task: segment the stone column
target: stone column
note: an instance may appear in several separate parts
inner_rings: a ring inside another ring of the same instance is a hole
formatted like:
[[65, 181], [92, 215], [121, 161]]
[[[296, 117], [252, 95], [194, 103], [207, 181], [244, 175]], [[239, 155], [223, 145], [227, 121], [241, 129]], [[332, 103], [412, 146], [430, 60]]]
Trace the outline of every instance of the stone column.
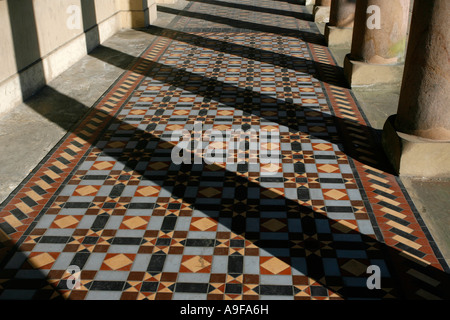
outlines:
[[156, 0], [156, 3], [161, 4], [174, 4], [178, 1], [176, 0]]
[[314, 21], [320, 23], [325, 23], [329, 22], [330, 14], [330, 12], [331, 0], [316, 0], [313, 13], [314, 13]]
[[379, 84], [400, 84], [403, 74], [404, 62], [409, 24], [409, 13], [411, 0], [358, 0], [356, 4], [356, 9], [351, 50], [351, 53], [345, 58], [344, 68], [345, 74], [349, 82], [353, 86], [365, 86]]
[[327, 40], [328, 46], [332, 46], [347, 47], [350, 49], [352, 41], [354, 21], [356, 6], [356, 0], [332, 0], [330, 12], [330, 20], [326, 27], [325, 32], [325, 36]]
[[157, 6], [155, 0], [124, 0], [120, 2], [122, 14], [122, 28], [140, 28], [145, 27], [154, 23], [157, 17]]
[[387, 154], [398, 173], [405, 176], [434, 177], [450, 177], [450, 32], [450, 0], [415, 0], [409, 41], [402, 87], [397, 115], [390, 117], [385, 125], [383, 133], [383, 144]]

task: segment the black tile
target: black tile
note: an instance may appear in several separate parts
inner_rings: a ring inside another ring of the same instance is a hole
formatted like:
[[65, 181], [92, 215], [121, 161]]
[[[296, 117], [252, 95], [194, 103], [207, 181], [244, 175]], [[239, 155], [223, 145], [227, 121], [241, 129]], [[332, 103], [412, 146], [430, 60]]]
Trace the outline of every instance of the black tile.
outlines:
[[102, 207], [102, 208], [107, 209], [114, 209], [116, 207], [116, 203], [114, 202], [107, 202], [103, 204]]
[[299, 173], [304, 173], [306, 172], [305, 167], [306, 166], [302, 163], [294, 163], [294, 172]]
[[194, 293], [207, 293], [208, 291], [209, 284], [207, 283], [177, 283], [175, 287], [175, 292]]
[[130, 209], [153, 209], [155, 205], [154, 203], [131, 203], [124, 206], [127, 208]]
[[17, 209], [14, 209], [10, 211], [18, 220], [22, 220], [28, 218], [28, 216], [26, 215], [20, 210], [16, 208]]
[[65, 236], [44, 236], [40, 239], [39, 243], [53, 243], [57, 244], [57, 243], [61, 244], [63, 243], [67, 243], [70, 238], [71, 237]]
[[215, 239], [186, 239], [184, 243], [185, 243], [185, 246], [190, 247], [213, 247], [215, 244]]
[[113, 187], [109, 195], [109, 197], [114, 198], [120, 197], [122, 193], [125, 188], [125, 185], [123, 184], [118, 184]]
[[86, 175], [82, 177], [82, 180], [98, 180], [100, 181], [108, 179], [108, 175]]
[[72, 156], [75, 156], [77, 153], [71, 149], [68, 148], [64, 150], [64, 152]]
[[407, 221], [403, 219], [402, 219], [390, 214], [386, 214], [385, 213], [384, 218], [389, 219], [400, 224], [405, 226], [409, 226], [410, 224], [411, 223]]
[[64, 204], [64, 208], [69, 209], [86, 209], [90, 207], [91, 205], [91, 203], [89, 202], [67, 202]]
[[75, 254], [70, 264], [71, 265], [75, 265], [82, 269], [87, 261], [90, 255], [90, 253], [79, 252]]
[[47, 193], [47, 191], [46, 191], [39, 186], [37, 185], [33, 186], [30, 188], [37, 193], [39, 195], [43, 195]]
[[380, 190], [374, 190], [373, 192], [382, 196], [390, 199], [393, 200], [397, 199], [398, 197], [394, 195], [390, 194], [387, 193]]
[[242, 274], [243, 272], [243, 256], [229, 256], [228, 259], [228, 273], [231, 274]]
[[177, 210], [181, 208], [181, 204], [177, 203], [171, 203], [168, 205], [168, 209], [171, 210]]
[[245, 241], [243, 240], [230, 240], [230, 247], [238, 247], [243, 248], [245, 245]]
[[226, 284], [225, 289], [225, 293], [228, 294], [241, 294], [242, 292], [242, 284]]
[[150, 260], [149, 264], [147, 268], [147, 271], [152, 272], [157, 272], [155, 271], [161, 272], [164, 266], [165, 261], [166, 259], [166, 255], [164, 254], [153, 254]]
[[66, 165], [70, 163], [71, 162], [63, 157], [59, 157], [55, 160], [57, 160], [62, 163]]
[[344, 182], [344, 180], [339, 178], [320, 178], [317, 180], [321, 183], [338, 184], [343, 184]]
[[56, 182], [53, 180], [53, 179], [46, 175], [45, 175], [40, 178], [46, 182], [51, 185], [52, 184]]
[[10, 234], [16, 232], [16, 229], [15, 229], [9, 225], [10, 224], [6, 222], [2, 222], [1, 224], [0, 222], [0, 227], [6, 234]]
[[159, 284], [159, 282], [143, 282], [141, 287], [141, 291], [144, 292], [156, 292], [158, 288]]
[[48, 169], [49, 169], [59, 175], [59, 174], [63, 173], [63, 171], [57, 167], [55, 166], [49, 166]]
[[400, 249], [408, 252], [420, 258], [422, 258], [427, 255], [426, 254], [426, 253], [420, 251], [410, 247], [402, 243], [398, 243], [394, 246]]
[[136, 237], [116, 237], [112, 240], [112, 244], [123, 245], [140, 245], [142, 240], [142, 238]]
[[390, 231], [407, 239], [411, 241], [415, 241], [419, 238], [413, 235], [403, 231], [396, 228], [391, 228]]
[[278, 285], [261, 285], [259, 286], [260, 294], [263, 295], [289, 295], [289, 296], [293, 295], [293, 288], [292, 286]]
[[387, 189], [390, 189], [391, 187], [391, 185], [383, 183], [377, 180], [373, 179], [369, 180], [370, 183], [373, 183], [383, 187]]
[[332, 155], [314, 155], [314, 158], [317, 160], [333, 160], [337, 159], [337, 157]]
[[353, 208], [352, 207], [340, 206], [326, 206], [326, 210], [327, 212], [344, 213], [351, 213], [353, 212]]
[[82, 242], [84, 244], [96, 244], [99, 238], [97, 237], [91, 237], [87, 236], [89, 237], [85, 237]]
[[30, 207], [36, 206], [39, 203], [37, 203], [29, 197], [28, 196], [20, 199], [24, 202], [24, 203]]
[[304, 187], [301, 187], [297, 189], [297, 195], [299, 200], [301, 200], [306, 201], [310, 199], [310, 196], [309, 189]]
[[156, 242], [156, 245], [159, 246], [169, 246], [171, 242], [172, 239], [168, 238], [158, 238]]
[[170, 231], [174, 230], [176, 224], [177, 218], [177, 217], [166, 216], [163, 221], [161, 228], [161, 230], [166, 231]]
[[110, 215], [101, 215], [97, 216], [93, 223], [91, 227], [92, 230], [96, 231], [104, 229], [110, 217], [108, 216]]
[[310, 286], [311, 294], [313, 296], [317, 296], [324, 297], [328, 296], [328, 292], [326, 288], [319, 286]]

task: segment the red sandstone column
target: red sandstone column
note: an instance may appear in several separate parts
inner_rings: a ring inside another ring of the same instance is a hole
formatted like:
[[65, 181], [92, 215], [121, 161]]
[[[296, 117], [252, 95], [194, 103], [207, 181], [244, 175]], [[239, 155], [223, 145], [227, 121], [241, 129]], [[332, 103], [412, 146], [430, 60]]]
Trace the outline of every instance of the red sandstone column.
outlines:
[[415, 0], [403, 80], [398, 110], [398, 114], [387, 120], [383, 133], [383, 144], [388, 155], [394, 166], [401, 175], [406, 175], [426, 177], [450, 177], [450, 31], [450, 0]]
[[402, 78], [403, 70], [403, 64], [405, 55], [409, 22], [409, 12], [411, 0], [358, 0], [356, 3], [356, 9], [351, 50], [351, 54], [346, 58], [345, 69], [345, 73], [352, 86], [362, 86], [381, 83], [400, 83]]
[[314, 12], [314, 18], [315, 22], [321, 23], [325, 23], [329, 22], [330, 13], [331, 1], [332, 0], [317, 0], [315, 1]]
[[350, 47], [352, 42], [353, 30], [356, 6], [356, 0], [332, 0], [331, 4], [330, 15], [330, 20], [326, 27], [325, 32], [326, 39], [329, 46], [339, 46]]
[[450, 141], [450, 20], [450, 0], [416, 0], [414, 11], [414, 25], [412, 25], [404, 76], [396, 124], [397, 129], [403, 132], [430, 139]]

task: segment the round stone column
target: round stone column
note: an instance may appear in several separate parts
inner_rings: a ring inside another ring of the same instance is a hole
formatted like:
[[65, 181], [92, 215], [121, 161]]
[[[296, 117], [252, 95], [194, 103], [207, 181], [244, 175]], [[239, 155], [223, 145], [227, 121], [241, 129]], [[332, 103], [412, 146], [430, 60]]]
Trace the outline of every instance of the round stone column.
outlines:
[[331, 0], [317, 0], [315, 1], [314, 12], [314, 21], [320, 23], [327, 23], [329, 22], [330, 14]]
[[409, 13], [411, 0], [358, 0], [356, 3], [356, 8], [351, 51], [350, 55], [346, 59], [344, 66], [346, 76], [352, 86], [364, 86], [378, 84], [400, 84], [403, 73], [403, 64], [405, 55], [409, 23]]
[[122, 28], [142, 28], [154, 24], [157, 18], [157, 6], [155, 0], [148, 0], [144, 1], [138, 0], [126, 0], [120, 2], [119, 6], [121, 10], [121, 22]]
[[339, 46], [346, 47], [350, 48], [352, 42], [353, 30], [356, 7], [356, 0], [332, 0], [330, 10], [330, 20], [326, 27], [325, 32], [326, 39], [329, 46]]
[[415, 0], [403, 80], [397, 115], [390, 117], [386, 123], [383, 134], [383, 144], [388, 155], [394, 166], [401, 175], [407, 175], [425, 177], [450, 177], [450, 41], [450, 0]]

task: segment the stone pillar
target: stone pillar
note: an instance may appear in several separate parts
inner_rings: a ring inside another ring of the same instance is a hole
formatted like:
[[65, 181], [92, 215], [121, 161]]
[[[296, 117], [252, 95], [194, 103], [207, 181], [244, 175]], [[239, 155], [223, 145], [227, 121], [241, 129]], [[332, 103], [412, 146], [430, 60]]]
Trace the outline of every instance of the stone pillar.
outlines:
[[344, 68], [345, 74], [349, 82], [353, 86], [364, 86], [380, 84], [400, 84], [402, 79], [409, 23], [409, 13], [411, 0], [358, 0], [356, 4], [356, 8], [351, 50], [351, 53], [345, 58]]
[[399, 174], [405, 176], [414, 176], [434, 178], [450, 177], [450, 46], [450, 0], [415, 0], [402, 87], [397, 115], [390, 117], [385, 125], [383, 133], [383, 145], [390, 160]]
[[157, 6], [155, 0], [125, 0], [120, 2], [122, 13], [122, 28], [141, 28], [145, 27], [154, 23], [157, 17]]
[[316, 0], [313, 13], [314, 13], [314, 21], [320, 23], [329, 23], [330, 13], [331, 0]]
[[332, 0], [330, 12], [330, 22], [326, 25], [325, 34], [327, 41], [328, 46], [332, 46], [347, 47], [350, 49], [352, 41], [354, 21], [356, 6], [356, 0]]

